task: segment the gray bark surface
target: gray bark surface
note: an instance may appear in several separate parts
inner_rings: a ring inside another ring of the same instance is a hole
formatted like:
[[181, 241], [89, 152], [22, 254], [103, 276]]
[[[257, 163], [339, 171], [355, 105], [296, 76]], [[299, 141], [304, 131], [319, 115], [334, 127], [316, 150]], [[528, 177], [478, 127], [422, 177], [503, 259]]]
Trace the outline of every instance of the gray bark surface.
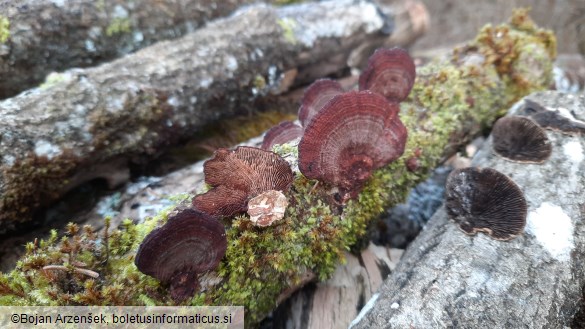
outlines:
[[242, 5], [258, 2], [254, 0], [223, 0], [219, 6], [217, 1], [203, 0], [192, 1], [184, 0], [143, 0], [138, 2], [117, 0], [64, 0], [60, 1], [40, 0], [31, 0], [19, 1], [9, 0], [0, 3], [0, 15], [9, 20], [10, 28], [10, 36], [6, 43], [0, 45], [0, 98], [7, 98], [42, 82], [48, 73], [74, 67], [86, 67], [105, 62], [137, 50], [161, 40], [177, 38], [200, 27], [213, 18], [225, 16]]
[[[584, 158], [585, 140], [584, 136], [571, 136], [548, 130], [553, 147], [552, 157], [542, 165], [513, 163], [498, 157], [491, 152], [491, 138], [473, 160], [472, 165], [493, 168], [511, 177], [524, 192], [528, 206], [527, 225], [524, 234], [508, 242], [496, 241], [482, 234], [471, 237], [463, 234], [453, 222], [449, 220], [443, 207], [435, 214], [418, 238], [409, 246], [396, 270], [385, 282], [377, 299], [373, 300], [358, 318], [354, 328], [563, 328], [570, 325], [580, 303], [585, 274], [583, 249], [585, 245], [585, 205], [583, 197], [585, 190], [585, 163]], [[570, 113], [578, 120], [585, 120], [585, 97], [551, 92], [532, 94], [528, 98], [552, 110]], [[510, 110], [515, 114], [522, 105], [522, 101]]]
[[[112, 62], [93, 68], [71, 70], [53, 77], [52, 83], [0, 102], [0, 116], [4, 120], [0, 126], [0, 234], [12, 228], [16, 223], [28, 221], [36, 209], [50, 203], [72, 188], [91, 179], [105, 178], [112, 187], [128, 179], [128, 164], [139, 162], [154, 156], [169, 145], [188, 137], [205, 124], [236, 113], [246, 113], [254, 109], [254, 101], [265, 95], [284, 92], [293, 81], [304, 82], [341, 70], [347, 66], [347, 60], [360, 45], [377, 40], [382, 43], [391, 31], [392, 17], [384, 14], [388, 9], [367, 1], [344, 1], [301, 4], [276, 8], [263, 5], [250, 7], [228, 18], [218, 20], [195, 32], [173, 41], [164, 41]], [[289, 79], [297, 72], [297, 79]], [[319, 65], [322, 70], [312, 70]]]

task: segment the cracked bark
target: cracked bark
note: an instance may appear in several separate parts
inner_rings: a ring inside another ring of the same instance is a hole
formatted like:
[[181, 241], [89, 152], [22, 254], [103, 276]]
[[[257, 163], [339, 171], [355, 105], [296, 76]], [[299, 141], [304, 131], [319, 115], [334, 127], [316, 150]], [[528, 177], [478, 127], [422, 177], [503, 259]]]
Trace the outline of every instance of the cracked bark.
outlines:
[[[585, 271], [582, 265], [585, 260], [583, 249], [585, 245], [585, 204], [582, 196], [585, 192], [585, 163], [583, 156], [585, 141], [582, 135], [572, 136], [553, 131], [547, 131], [553, 146], [552, 157], [542, 165], [513, 163], [498, 157], [491, 152], [491, 138], [472, 161], [473, 166], [494, 168], [511, 177], [523, 190], [528, 204], [527, 226], [523, 235], [508, 242], [495, 241], [482, 234], [471, 237], [464, 234], [449, 220], [443, 207], [436, 213], [419, 237], [409, 246], [395, 272], [388, 278], [380, 291], [380, 295], [354, 328], [444, 328], [448, 327], [469, 328], [491, 327], [496, 328], [561, 328], [570, 326], [581, 300], [581, 292], [585, 282]], [[585, 120], [585, 97], [549, 92], [533, 94], [527, 98], [551, 109], [566, 109], [579, 120]], [[520, 113], [523, 102], [519, 102], [509, 114]], [[548, 216], [539, 213], [556, 210]]]
[[135, 51], [161, 40], [177, 38], [200, 27], [213, 18], [225, 16], [241, 6], [255, 2], [254, 0], [232, 0], [224, 1], [218, 6], [215, 1], [157, 0], [145, 0], [138, 3], [119, 0], [110, 0], [96, 1], [91, 0], [73, 1], [69, 0], [63, 1], [35, 0], [16, 1], [9, 0], [0, 3], [1, 15], [10, 22], [10, 36], [5, 44], [0, 44], [0, 98], [6, 98], [42, 82], [48, 73], [74, 67], [86, 67], [96, 65]]

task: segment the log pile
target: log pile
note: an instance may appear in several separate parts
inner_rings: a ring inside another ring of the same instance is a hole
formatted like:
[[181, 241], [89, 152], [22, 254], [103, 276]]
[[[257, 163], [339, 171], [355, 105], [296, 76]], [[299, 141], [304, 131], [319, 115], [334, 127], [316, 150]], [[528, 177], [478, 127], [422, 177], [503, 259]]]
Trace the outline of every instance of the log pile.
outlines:
[[49, 204], [80, 183], [102, 177], [112, 186], [125, 182], [129, 177], [128, 166], [151, 159], [171, 145], [188, 138], [206, 124], [234, 114], [254, 112], [254, 102], [268, 95], [284, 93], [291, 85], [299, 84], [347, 69], [349, 59], [359, 64], [363, 49], [382, 45], [397, 28], [408, 40], [423, 32], [425, 25], [411, 18], [416, 12], [403, 6], [402, 12], [391, 6], [364, 1], [328, 1], [280, 7], [261, 5], [249, 7], [228, 18], [218, 20], [179, 39], [161, 42], [96, 68], [74, 69], [51, 76], [43, 86], [0, 102], [0, 115], [3, 119], [0, 129], [0, 233], [13, 229], [19, 223], [29, 221], [37, 208]]

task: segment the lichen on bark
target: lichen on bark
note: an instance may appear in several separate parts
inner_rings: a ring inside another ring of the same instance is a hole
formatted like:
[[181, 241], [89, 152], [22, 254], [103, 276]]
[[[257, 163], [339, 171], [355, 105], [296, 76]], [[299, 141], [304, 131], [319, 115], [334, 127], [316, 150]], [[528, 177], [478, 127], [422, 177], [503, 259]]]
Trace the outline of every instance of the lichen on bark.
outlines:
[[[244, 215], [225, 221], [228, 243], [226, 255], [219, 268], [201, 278], [203, 290], [187, 303], [193, 305], [245, 305], [247, 326], [258, 323], [275, 305], [278, 297], [285, 289], [299, 284], [304, 273], [313, 272], [321, 279], [328, 278], [343, 259], [343, 251], [348, 250], [365, 232], [368, 224], [390, 206], [405, 199], [408, 190], [423, 179], [441, 160], [494, 121], [514, 101], [528, 93], [548, 87], [551, 81], [554, 38], [551, 33], [537, 28], [527, 18], [519, 19], [523, 12], [517, 12], [510, 25], [484, 28], [477, 39], [458, 49], [449, 58], [434, 62], [418, 70], [418, 77], [408, 101], [402, 103], [401, 117], [409, 133], [406, 151], [399, 160], [375, 172], [357, 199], [351, 201], [344, 207], [332, 206], [327, 186], [307, 179], [298, 172], [288, 196], [289, 206], [283, 220], [276, 225], [264, 228], [255, 227]], [[141, 224], [126, 220], [121, 228], [109, 232], [107, 236], [93, 232], [90, 228], [76, 229], [60, 239], [55, 232], [48, 240], [27, 244], [27, 252], [13, 272], [0, 276], [0, 304], [21, 305], [65, 305], [86, 304], [163, 305], [172, 304], [167, 287], [161, 286], [157, 281], [138, 272], [133, 262], [134, 254], [143, 238], [148, 232], [166, 220], [170, 209]], [[73, 268], [81, 266], [100, 273], [99, 281], [77, 273]], [[294, 159], [296, 147], [292, 144], [274, 148], [276, 152]], [[57, 273], [41, 269], [48, 264], [67, 266], [70, 270]], [[413, 171], [407, 170], [406, 161], [415, 157], [419, 167]], [[538, 79], [532, 79], [533, 69], [541, 72]]]

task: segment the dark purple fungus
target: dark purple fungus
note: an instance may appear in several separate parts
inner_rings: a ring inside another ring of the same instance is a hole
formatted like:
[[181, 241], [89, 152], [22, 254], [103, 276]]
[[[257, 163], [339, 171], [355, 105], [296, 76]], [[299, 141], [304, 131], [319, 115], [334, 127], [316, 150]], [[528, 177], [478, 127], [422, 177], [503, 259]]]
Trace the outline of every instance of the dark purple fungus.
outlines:
[[354, 92], [337, 95], [320, 110], [306, 128], [303, 136], [299, 144], [299, 169], [306, 177], [324, 182], [339, 189], [342, 203], [351, 198], [355, 198], [373, 171], [394, 161], [403, 154], [407, 137], [407, 130], [398, 117], [399, 107], [397, 103], [390, 103], [381, 95], [368, 91]]
[[548, 159], [552, 152], [552, 146], [544, 130], [529, 118], [517, 116], [507, 116], [499, 119], [494, 125], [491, 133], [493, 141], [492, 146], [495, 153], [504, 158], [513, 161], [525, 163], [542, 163]]
[[366, 67], [360, 76], [359, 81], [359, 90], [369, 90], [382, 95], [390, 101], [396, 102], [400, 102], [406, 99], [412, 88], [416, 77], [416, 70], [414, 62], [410, 56], [404, 49], [398, 48], [387, 49], [382, 48], [375, 51], [369, 59]]
[[445, 205], [448, 216], [457, 223], [462, 231], [469, 235], [474, 235], [478, 232], [483, 232], [497, 240], [509, 240], [521, 234], [526, 224], [527, 206], [523, 193], [517, 185], [507, 176], [491, 168], [465, 168], [453, 170], [446, 181], [446, 200]]
[[539, 104], [526, 98], [524, 101], [524, 106], [518, 113], [519, 115], [528, 116], [543, 128], [560, 132], [571, 135], [585, 135], [585, 122], [575, 119], [563, 114], [558, 110], [550, 110]]
[[301, 137], [303, 133], [303, 128], [300, 126], [290, 121], [284, 121], [268, 130], [265, 135], [263, 141], [261, 148], [268, 151], [272, 150], [273, 146], [286, 143]]
[[338, 82], [330, 79], [319, 79], [314, 82], [307, 88], [301, 101], [301, 106], [298, 115], [302, 126], [306, 127], [315, 115], [317, 113], [322, 109], [324, 105], [334, 97], [344, 92], [344, 90]]
[[195, 209], [216, 217], [228, 217], [247, 210], [247, 204], [250, 199], [268, 190], [286, 191], [292, 183], [293, 173], [288, 163], [278, 155], [272, 152], [252, 147], [239, 147], [234, 150], [218, 149], [215, 153], [213, 158], [205, 162], [204, 167], [205, 182], [213, 187], [206, 193], [198, 195], [193, 198], [193, 205]]
[[185, 209], [168, 219], [167, 223], [161, 227], [154, 230], [146, 237], [140, 246], [135, 259], [135, 264], [140, 271], [159, 280], [165, 284], [170, 284], [170, 291], [172, 299], [179, 303], [194, 296], [199, 287], [198, 274], [217, 268], [227, 249], [227, 243], [224, 225], [210, 216], [192, 209]]

